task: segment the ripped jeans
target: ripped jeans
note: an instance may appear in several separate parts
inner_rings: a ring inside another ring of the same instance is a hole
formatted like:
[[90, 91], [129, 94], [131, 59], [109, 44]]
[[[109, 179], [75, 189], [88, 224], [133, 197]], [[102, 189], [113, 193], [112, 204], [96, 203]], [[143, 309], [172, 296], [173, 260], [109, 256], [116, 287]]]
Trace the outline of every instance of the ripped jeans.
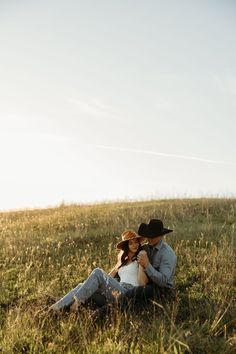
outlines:
[[69, 306], [73, 303], [76, 297], [82, 304], [89, 299], [97, 290], [103, 295], [104, 295], [109, 302], [115, 302], [119, 295], [125, 294], [127, 290], [133, 287], [131, 284], [123, 283], [118, 282], [118, 281], [109, 275], [99, 268], [95, 268], [84, 282], [79, 284], [62, 298], [54, 304], [51, 308], [55, 310], [59, 310]]

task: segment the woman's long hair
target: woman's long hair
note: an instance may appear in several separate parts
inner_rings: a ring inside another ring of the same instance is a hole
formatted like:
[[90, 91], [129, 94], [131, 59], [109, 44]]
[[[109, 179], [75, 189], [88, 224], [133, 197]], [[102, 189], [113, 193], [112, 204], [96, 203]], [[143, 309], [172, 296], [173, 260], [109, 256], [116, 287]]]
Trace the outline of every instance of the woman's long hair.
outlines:
[[[124, 251], [123, 252], [123, 253], [121, 257], [121, 266], [119, 268], [127, 264], [129, 258], [128, 257], [129, 250], [128, 241], [127, 241], [122, 248], [122, 250], [120, 252]], [[132, 261], [135, 261], [137, 259], [137, 255], [139, 252], [141, 248], [141, 244], [138, 238], [139, 246], [139, 247], [137, 251], [133, 257], [132, 256]]]

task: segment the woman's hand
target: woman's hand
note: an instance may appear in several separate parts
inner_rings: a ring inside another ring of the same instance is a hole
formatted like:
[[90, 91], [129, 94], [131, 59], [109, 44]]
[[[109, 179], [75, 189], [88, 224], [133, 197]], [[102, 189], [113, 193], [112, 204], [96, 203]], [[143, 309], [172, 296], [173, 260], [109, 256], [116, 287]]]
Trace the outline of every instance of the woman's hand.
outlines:
[[[148, 263], [149, 265], [149, 260], [146, 251], [142, 250], [141, 250], [138, 255], [138, 261], [139, 265], [138, 274], [138, 281], [139, 285], [145, 286], [148, 282], [148, 278], [145, 272], [144, 265], [139, 261], [139, 257], [144, 257], [144, 260], [146, 256], [148, 261], [147, 265]], [[142, 259], [141, 260], [143, 263]]]
[[141, 250], [138, 254], [137, 259], [139, 264], [145, 268], [149, 265], [150, 261], [149, 263], [149, 257], [148, 259], [147, 252], [145, 250]]

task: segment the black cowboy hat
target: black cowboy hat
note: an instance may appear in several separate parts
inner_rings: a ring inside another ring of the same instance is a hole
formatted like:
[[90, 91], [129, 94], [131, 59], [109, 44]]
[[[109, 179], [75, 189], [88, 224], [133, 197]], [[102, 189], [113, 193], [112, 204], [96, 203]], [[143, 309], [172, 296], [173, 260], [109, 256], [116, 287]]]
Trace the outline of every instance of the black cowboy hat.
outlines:
[[167, 234], [173, 231], [174, 230], [168, 229], [163, 227], [163, 223], [161, 220], [157, 219], [151, 219], [148, 224], [142, 223], [140, 225], [138, 230], [138, 234], [141, 236], [148, 238], [153, 238]]

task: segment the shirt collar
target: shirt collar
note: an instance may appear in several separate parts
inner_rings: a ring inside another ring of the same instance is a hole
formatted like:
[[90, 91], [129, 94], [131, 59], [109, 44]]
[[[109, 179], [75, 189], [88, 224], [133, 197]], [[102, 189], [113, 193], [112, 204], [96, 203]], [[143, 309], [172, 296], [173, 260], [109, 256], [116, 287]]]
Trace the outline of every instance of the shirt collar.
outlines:
[[160, 250], [163, 244], [163, 240], [161, 239], [156, 246], [153, 247], [153, 249], [155, 249]]

